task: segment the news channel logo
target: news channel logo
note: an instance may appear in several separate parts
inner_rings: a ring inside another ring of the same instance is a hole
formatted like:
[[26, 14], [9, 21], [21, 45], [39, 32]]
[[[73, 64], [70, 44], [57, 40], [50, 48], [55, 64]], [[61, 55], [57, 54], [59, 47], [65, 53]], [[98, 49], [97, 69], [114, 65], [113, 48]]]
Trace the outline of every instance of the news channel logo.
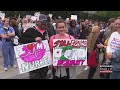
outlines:
[[110, 65], [100, 65], [100, 73], [112, 73], [112, 67], [114, 66]]

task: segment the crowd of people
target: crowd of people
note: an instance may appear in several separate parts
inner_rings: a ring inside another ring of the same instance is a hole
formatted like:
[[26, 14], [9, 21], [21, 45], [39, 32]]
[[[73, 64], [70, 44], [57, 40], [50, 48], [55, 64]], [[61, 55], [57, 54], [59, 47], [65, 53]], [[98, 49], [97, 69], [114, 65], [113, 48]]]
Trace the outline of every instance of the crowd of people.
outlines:
[[[116, 18], [110, 18], [106, 23], [102, 21], [96, 21], [88, 19], [84, 20], [80, 19], [81, 20], [72, 20], [74, 19], [65, 20], [61, 18], [57, 19], [53, 19], [48, 16], [49, 15], [40, 14], [39, 19], [35, 21], [33, 21], [29, 18], [18, 19], [13, 17], [8, 19], [9, 18], [6, 18], [2, 21], [0, 17], [0, 36], [2, 44], [1, 51], [2, 49], [3, 59], [3, 67], [5, 71], [8, 71], [9, 67], [9, 66], [17, 68], [17, 65], [14, 64], [15, 59], [14, 46], [22, 44], [25, 44], [33, 42], [39, 42], [43, 40], [48, 40], [51, 53], [52, 56], [53, 52], [53, 39], [87, 39], [87, 64], [84, 70], [88, 70], [89, 68], [88, 79], [92, 79], [96, 71], [97, 67], [98, 67], [103, 64], [106, 63], [113, 66], [112, 71], [114, 72], [110, 73], [102, 74], [100, 72], [100, 77], [103, 77], [107, 79], [120, 79], [120, 29], [120, 17]], [[29, 72], [30, 79], [45, 79], [50, 68], [52, 72], [53, 79], [77, 79], [77, 72], [76, 67], [78, 66], [69, 66], [71, 67], [59, 66], [56, 67], [52, 66], [49, 66], [38, 69]], [[99, 61], [99, 54], [103, 52], [103, 59], [101, 64]], [[13, 37], [16, 37], [18, 43], [13, 43]], [[94, 56], [96, 60], [95, 59], [96, 64], [91, 64], [92, 61]]]

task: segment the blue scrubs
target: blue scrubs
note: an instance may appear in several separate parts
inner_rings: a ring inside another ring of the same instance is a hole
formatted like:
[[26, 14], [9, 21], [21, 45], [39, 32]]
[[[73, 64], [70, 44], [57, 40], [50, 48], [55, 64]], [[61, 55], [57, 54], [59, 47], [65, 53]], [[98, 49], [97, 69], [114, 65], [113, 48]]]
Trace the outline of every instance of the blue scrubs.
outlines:
[[[11, 41], [8, 41], [4, 38], [2, 38], [2, 51], [4, 59], [4, 68], [8, 68], [9, 65], [13, 66], [14, 64], [14, 55], [15, 55], [14, 51], [14, 47]], [[9, 26], [8, 29], [8, 33], [10, 33], [15, 32], [13, 28]], [[5, 28], [1, 28], [0, 30], [0, 34], [5, 34], [6, 33], [4, 29]]]

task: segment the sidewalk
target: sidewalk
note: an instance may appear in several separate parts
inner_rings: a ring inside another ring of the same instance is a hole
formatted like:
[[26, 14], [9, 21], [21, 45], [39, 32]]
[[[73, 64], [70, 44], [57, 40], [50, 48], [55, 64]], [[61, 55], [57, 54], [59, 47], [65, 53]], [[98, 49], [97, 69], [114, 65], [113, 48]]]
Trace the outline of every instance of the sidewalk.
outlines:
[[[2, 66], [3, 61], [2, 63], [3, 59], [0, 55], [0, 79], [29, 79], [29, 74], [28, 73], [22, 74], [19, 73], [19, 69], [17, 68], [9, 68], [9, 70], [8, 71], [4, 71], [3, 68], [3, 64]], [[85, 72], [84, 68], [86, 67], [82, 66], [79, 66], [81, 67], [77, 67], [77, 79], [87, 79], [88, 73], [89, 70], [86, 70]], [[93, 78], [94, 79], [101, 79], [99, 76], [99, 66]], [[100, 55], [100, 59], [102, 60], [102, 55]], [[15, 62], [16, 64], [17, 66], [17, 62]], [[49, 79], [51, 79], [50, 77]]]
[[[19, 73], [19, 69], [17, 68], [11, 68], [11, 67], [7, 70], [9, 71], [4, 71], [3, 68], [3, 64], [2, 66], [3, 60], [2, 56], [0, 56], [0, 79], [28, 79], [29, 78], [29, 74], [28, 73], [22, 74]], [[15, 62], [16, 64], [17, 66], [17, 62]]]

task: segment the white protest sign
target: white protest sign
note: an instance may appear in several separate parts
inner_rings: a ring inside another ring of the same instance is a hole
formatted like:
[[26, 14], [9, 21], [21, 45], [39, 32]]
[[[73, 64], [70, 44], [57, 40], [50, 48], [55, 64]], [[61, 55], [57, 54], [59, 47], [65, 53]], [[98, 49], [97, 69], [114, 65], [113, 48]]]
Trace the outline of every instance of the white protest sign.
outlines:
[[59, 20], [61, 17], [62, 16], [58, 16]]
[[40, 12], [36, 12], [35, 11], [34, 16], [39, 16], [40, 14]]
[[73, 20], [77, 20], [77, 15], [71, 15], [71, 19]]
[[51, 14], [49, 14], [49, 16], [51, 19], [53, 15]]
[[31, 20], [34, 21], [38, 20], [37, 19], [37, 17], [35, 16], [31, 16]]
[[0, 13], [0, 17], [1, 17], [3, 21], [5, 17], [5, 13]]
[[31, 15], [26, 15], [26, 18], [29, 19], [31, 18]]
[[33, 16], [37, 17], [37, 20], [39, 20], [40, 12], [37, 12], [33, 14], [35, 15]]
[[36, 42], [26, 44], [15, 46], [14, 48], [17, 61], [20, 73], [21, 74], [31, 71], [41, 68], [51, 65], [52, 65], [52, 59], [49, 46], [48, 43], [48, 41], [47, 40], [43, 40], [43, 41], [38, 43]]
[[77, 40], [67, 39], [54, 39], [53, 42], [53, 48], [54, 46], [53, 51], [53, 66], [74, 66], [87, 65], [87, 40], [83, 39], [78, 40], [76, 39]]
[[69, 21], [69, 18], [66, 18], [66, 21]]

